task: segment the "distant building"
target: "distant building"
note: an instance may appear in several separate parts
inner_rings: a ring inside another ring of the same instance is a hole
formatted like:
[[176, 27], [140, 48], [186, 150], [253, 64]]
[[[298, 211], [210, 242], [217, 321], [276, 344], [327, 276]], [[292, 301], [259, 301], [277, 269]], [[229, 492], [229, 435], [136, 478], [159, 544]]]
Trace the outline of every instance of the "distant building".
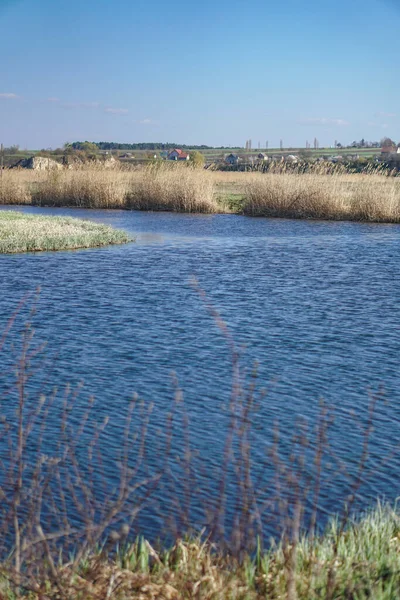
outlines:
[[184, 161], [185, 161], [189, 160], [190, 156], [189, 154], [180, 149], [173, 149], [167, 156], [167, 160]]
[[232, 153], [225, 157], [225, 162], [228, 164], [233, 165], [237, 165], [240, 159], [239, 156]]

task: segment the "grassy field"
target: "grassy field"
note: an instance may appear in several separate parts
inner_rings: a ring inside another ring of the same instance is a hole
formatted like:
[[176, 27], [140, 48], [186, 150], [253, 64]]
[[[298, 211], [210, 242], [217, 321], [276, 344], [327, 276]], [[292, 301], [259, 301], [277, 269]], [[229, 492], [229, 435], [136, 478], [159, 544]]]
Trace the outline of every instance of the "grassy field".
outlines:
[[[203, 149], [200, 151], [205, 157], [206, 163], [223, 160], [225, 156], [232, 152], [238, 154], [242, 157], [254, 157], [260, 152], [269, 156], [286, 155], [290, 154], [301, 155], [305, 153], [309, 158], [313, 160], [324, 156], [328, 157], [340, 155], [344, 157], [358, 155], [359, 157], [368, 159], [380, 154], [380, 148], [322, 148], [316, 149], [312, 148], [308, 149], [302, 148], [267, 148], [253, 148], [251, 151], [244, 148], [225, 148], [217, 148]], [[149, 161], [153, 158], [154, 154], [159, 154], [160, 151], [154, 150], [113, 150], [112, 155], [117, 158], [131, 153], [132, 158], [122, 159], [123, 163], [133, 165]], [[4, 153], [3, 162], [6, 167], [14, 165], [20, 160], [24, 158], [28, 158], [36, 154], [43, 156], [43, 151], [38, 150], [21, 150], [17, 153], [11, 154]], [[45, 151], [44, 154], [60, 162], [63, 161], [64, 154], [62, 150], [58, 153]], [[105, 155], [104, 150], [99, 153]]]
[[111, 244], [119, 244], [129, 242], [129, 237], [123, 232], [104, 225], [73, 218], [29, 215], [13, 211], [0, 211], [0, 253], [13, 253], [63, 250], [104, 246]]

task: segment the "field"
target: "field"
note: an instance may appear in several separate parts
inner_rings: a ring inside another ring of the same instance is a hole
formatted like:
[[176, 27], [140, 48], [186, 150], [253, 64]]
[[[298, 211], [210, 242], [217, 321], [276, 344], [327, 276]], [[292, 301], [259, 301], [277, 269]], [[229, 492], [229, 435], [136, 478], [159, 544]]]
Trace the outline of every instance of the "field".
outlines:
[[[305, 156], [310, 160], [314, 160], [321, 157], [330, 157], [340, 155], [345, 159], [352, 156], [357, 155], [362, 159], [369, 159], [380, 155], [380, 148], [322, 148], [316, 149], [312, 148], [308, 149], [291, 147], [282, 149], [278, 148], [254, 148], [250, 151], [243, 148], [235, 148], [227, 147], [225, 148], [213, 148], [199, 150], [205, 157], [206, 164], [212, 163], [216, 161], [223, 161], [224, 157], [232, 152], [238, 154], [242, 157], [255, 157], [260, 151], [270, 157], [277, 156], [286, 156], [291, 154]], [[149, 162], [154, 158], [154, 154], [159, 155], [159, 150], [114, 150], [107, 152], [117, 158], [122, 157], [127, 154], [132, 154], [132, 158], [122, 158], [121, 163], [131, 165], [136, 165]], [[20, 150], [16, 153], [10, 154], [4, 153], [3, 160], [4, 166], [7, 167], [14, 165], [21, 159], [28, 158], [36, 154], [41, 156], [47, 155], [56, 160], [62, 162], [64, 156], [63, 151]], [[106, 151], [99, 151], [102, 156], [106, 155]]]
[[63, 250], [103, 246], [111, 244], [119, 244], [129, 241], [128, 236], [123, 232], [104, 225], [78, 219], [62, 217], [49, 217], [30, 215], [12, 211], [0, 211], [0, 253], [14, 253]]

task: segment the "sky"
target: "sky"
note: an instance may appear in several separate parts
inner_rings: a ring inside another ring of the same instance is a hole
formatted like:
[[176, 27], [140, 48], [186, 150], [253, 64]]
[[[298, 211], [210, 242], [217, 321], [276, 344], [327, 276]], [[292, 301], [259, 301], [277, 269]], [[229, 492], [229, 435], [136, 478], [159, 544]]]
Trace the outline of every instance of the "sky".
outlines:
[[76, 140], [127, 142], [155, 141], [224, 146], [243, 146], [249, 138], [254, 146], [278, 147], [281, 139], [285, 147], [301, 147], [317, 138], [321, 146], [331, 146], [335, 140], [345, 145], [362, 138], [374, 141], [386, 136], [400, 142], [400, 84], [397, 41], [400, 22], [400, 0], [303, 0], [251, 0], [206, 0], [179, 2], [175, 0], [0, 0], [0, 35], [2, 54], [0, 62], [0, 142], [29, 149], [54, 148]]

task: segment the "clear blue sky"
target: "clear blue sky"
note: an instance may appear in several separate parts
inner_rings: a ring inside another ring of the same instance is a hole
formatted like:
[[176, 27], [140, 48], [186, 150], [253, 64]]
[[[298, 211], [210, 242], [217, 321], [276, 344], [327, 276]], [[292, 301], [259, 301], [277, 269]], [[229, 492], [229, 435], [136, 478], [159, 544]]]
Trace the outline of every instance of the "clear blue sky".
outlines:
[[254, 147], [268, 140], [270, 147], [277, 147], [281, 138], [285, 146], [301, 146], [317, 137], [322, 145], [331, 145], [335, 140], [345, 143], [361, 139], [378, 140], [387, 135], [400, 142], [400, 84], [398, 54], [398, 35], [400, 24], [400, 0], [284, 0], [202, 0], [196, 1], [152, 0], [0, 0], [0, 34], [2, 53], [0, 64], [0, 142], [29, 148], [56, 147], [67, 141], [81, 140], [133, 142], [140, 141], [166, 141], [191, 144], [242, 145], [251, 137]]

